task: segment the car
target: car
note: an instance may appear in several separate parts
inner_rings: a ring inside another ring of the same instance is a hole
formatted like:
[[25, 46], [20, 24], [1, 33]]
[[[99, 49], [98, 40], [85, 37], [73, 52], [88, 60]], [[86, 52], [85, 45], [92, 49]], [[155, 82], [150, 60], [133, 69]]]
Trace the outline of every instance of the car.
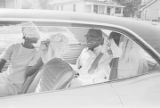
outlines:
[[[159, 68], [160, 60], [160, 26], [156, 25], [153, 25], [149, 23], [132, 19], [102, 15], [66, 12], [42, 10], [35, 10], [7, 9], [5, 10], [0, 10], [0, 40], [5, 43], [0, 44], [1, 52], [5, 49], [8, 44], [16, 42], [21, 40], [21, 36], [19, 28], [23, 23], [29, 22], [33, 22], [39, 29], [41, 33], [42, 37], [48, 36], [57, 32], [63, 32], [67, 33], [70, 48], [68, 52], [64, 57], [67, 62], [73, 65], [75, 65], [78, 57], [83, 49], [86, 45], [85, 35], [89, 29], [97, 29], [102, 30], [107, 39], [111, 32], [115, 32], [121, 34], [122, 49], [122, 53], [123, 57], [121, 55], [117, 64], [111, 67], [110, 76], [111, 77], [108, 81], [91, 84], [80, 86], [66, 88], [58, 90], [51, 90], [46, 92], [36, 93], [34, 91], [37, 83], [37, 75], [31, 78], [31, 80], [25, 86], [24, 92], [17, 95], [8, 96], [0, 97], [0, 106], [3, 108], [108, 108], [106, 107], [113, 108], [159, 108], [160, 106], [160, 66]], [[111, 73], [115, 73], [118, 75], [116, 77], [112, 77]], [[116, 68], [117, 70], [112, 71], [113, 68]]]

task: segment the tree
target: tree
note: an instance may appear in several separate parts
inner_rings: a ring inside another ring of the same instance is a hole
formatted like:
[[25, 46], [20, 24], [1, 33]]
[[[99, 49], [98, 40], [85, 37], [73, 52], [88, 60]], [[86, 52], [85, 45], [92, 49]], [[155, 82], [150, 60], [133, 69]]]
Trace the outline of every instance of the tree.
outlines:
[[142, 0], [112, 0], [114, 1], [124, 6], [125, 6], [124, 11], [124, 16], [127, 17], [133, 17], [137, 16], [137, 12], [140, 7], [141, 1]]

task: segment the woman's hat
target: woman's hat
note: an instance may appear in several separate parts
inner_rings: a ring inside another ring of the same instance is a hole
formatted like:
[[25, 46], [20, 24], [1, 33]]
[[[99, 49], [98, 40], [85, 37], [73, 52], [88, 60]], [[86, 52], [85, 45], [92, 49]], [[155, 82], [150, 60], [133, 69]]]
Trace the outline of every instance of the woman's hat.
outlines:
[[35, 38], [40, 39], [40, 33], [37, 27], [34, 23], [30, 22], [22, 24], [22, 32], [26, 35], [23, 37], [31, 38]]

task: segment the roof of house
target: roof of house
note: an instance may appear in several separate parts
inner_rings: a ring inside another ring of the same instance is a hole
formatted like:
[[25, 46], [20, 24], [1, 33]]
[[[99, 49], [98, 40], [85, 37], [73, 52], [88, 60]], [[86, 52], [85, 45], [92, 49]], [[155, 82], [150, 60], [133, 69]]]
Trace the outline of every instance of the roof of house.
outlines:
[[48, 3], [52, 5], [62, 4], [75, 3], [80, 1], [82, 0], [64, 0], [66, 1], [62, 0], [58, 0], [60, 1], [52, 1]]
[[80, 2], [84, 2], [93, 3], [99, 5], [97, 4], [102, 5], [107, 5], [112, 6], [123, 7], [125, 6], [120, 5], [115, 2], [111, 1], [112, 2], [105, 1], [99, 0], [101, 1], [95, 0], [67, 0], [63, 1], [53, 1], [48, 4], [52, 5], [56, 5], [67, 4]]

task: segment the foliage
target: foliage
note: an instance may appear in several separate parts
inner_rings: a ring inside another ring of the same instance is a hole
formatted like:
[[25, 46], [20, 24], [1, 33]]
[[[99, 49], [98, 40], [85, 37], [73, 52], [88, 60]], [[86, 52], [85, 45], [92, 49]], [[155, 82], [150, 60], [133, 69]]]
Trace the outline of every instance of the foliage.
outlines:
[[124, 6], [125, 6], [124, 11], [124, 16], [127, 17], [133, 17], [137, 16], [137, 12], [140, 6], [141, 2], [141, 0], [112, 0], [114, 1]]

